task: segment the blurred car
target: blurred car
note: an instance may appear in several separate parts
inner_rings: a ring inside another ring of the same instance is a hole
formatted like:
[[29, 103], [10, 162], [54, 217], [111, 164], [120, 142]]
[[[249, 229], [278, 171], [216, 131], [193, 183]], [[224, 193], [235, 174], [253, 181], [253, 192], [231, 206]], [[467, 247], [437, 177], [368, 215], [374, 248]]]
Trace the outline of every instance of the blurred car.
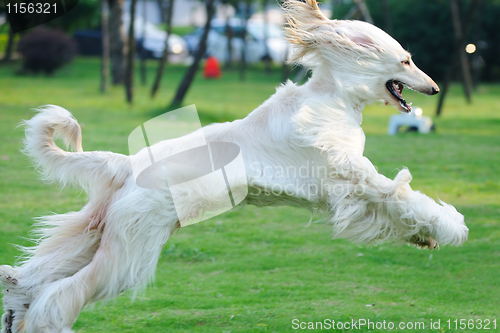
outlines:
[[[249, 20], [247, 26], [246, 45], [245, 54], [247, 62], [260, 62], [266, 55], [265, 38], [265, 26], [263, 22]], [[207, 55], [214, 56], [220, 61], [224, 62], [228, 60], [228, 38], [226, 32], [226, 21], [215, 19], [212, 22], [207, 42]], [[273, 24], [268, 24], [268, 34], [267, 45], [270, 57], [275, 63], [282, 63], [289, 49], [288, 44], [280, 27]], [[233, 37], [231, 42], [232, 48], [232, 60], [240, 60], [243, 47], [243, 35], [244, 23], [242, 19], [233, 18], [229, 22], [233, 32]], [[201, 27], [194, 32], [184, 37], [190, 53], [194, 54], [198, 48], [199, 42], [205, 28]]]
[[[167, 36], [166, 32], [160, 29], [150, 22], [146, 21], [144, 25], [143, 17], [136, 17], [134, 24], [134, 32], [136, 40], [137, 50], [137, 54], [144, 52], [146, 57], [151, 58], [160, 58], [165, 48], [165, 40]], [[102, 32], [99, 30], [79, 30], [74, 33], [73, 38], [77, 42], [80, 54], [87, 55], [93, 55], [97, 56], [102, 54]], [[178, 35], [172, 34], [168, 41], [169, 52], [171, 61], [183, 61], [189, 54], [188, 48], [184, 39]], [[129, 15], [124, 15], [123, 20], [122, 33], [127, 36], [128, 27], [130, 23]]]
[[[137, 50], [139, 53], [142, 49], [148, 58], [161, 58], [162, 55], [165, 48], [165, 41], [168, 34], [149, 21], [145, 21], [141, 16], [136, 16], [134, 22], [134, 33], [137, 43]], [[185, 40], [181, 37], [172, 33], [168, 41], [169, 53], [177, 56], [176, 58], [182, 59], [186, 58], [189, 54], [188, 48]], [[123, 25], [122, 27], [124, 35], [127, 36], [128, 28], [130, 24], [130, 15], [124, 13], [123, 20]]]
[[85, 56], [98, 56], [102, 55], [102, 34], [101, 30], [95, 30], [88, 29], [84, 30], [78, 30], [73, 34], [73, 38], [78, 46], [78, 53]]

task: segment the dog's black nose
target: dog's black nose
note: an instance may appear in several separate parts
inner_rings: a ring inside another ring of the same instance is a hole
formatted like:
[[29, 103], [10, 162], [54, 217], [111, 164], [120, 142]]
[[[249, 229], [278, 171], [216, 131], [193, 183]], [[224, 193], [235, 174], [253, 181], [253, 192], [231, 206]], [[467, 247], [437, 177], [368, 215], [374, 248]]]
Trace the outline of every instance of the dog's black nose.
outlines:
[[432, 87], [431, 91], [431, 95], [434, 95], [439, 93], [440, 91], [438, 86], [434, 86], [436, 87]]

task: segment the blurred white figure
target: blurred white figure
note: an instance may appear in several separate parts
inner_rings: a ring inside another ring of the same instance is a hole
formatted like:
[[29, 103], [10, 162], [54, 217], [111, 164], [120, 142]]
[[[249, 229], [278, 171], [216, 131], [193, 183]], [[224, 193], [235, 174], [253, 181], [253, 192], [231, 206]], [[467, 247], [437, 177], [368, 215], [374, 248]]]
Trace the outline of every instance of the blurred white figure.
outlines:
[[388, 135], [393, 135], [397, 134], [400, 127], [406, 126], [417, 129], [419, 133], [427, 134], [431, 132], [433, 124], [431, 118], [427, 116], [423, 116], [423, 110], [420, 108], [413, 108], [410, 113], [406, 114], [391, 115], [389, 122], [388, 131]]

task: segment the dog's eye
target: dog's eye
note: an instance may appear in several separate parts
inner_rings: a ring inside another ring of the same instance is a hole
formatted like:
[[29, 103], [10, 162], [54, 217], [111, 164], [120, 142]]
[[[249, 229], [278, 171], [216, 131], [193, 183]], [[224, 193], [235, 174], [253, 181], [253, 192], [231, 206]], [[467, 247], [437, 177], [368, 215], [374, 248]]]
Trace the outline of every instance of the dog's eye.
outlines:
[[409, 60], [405, 60], [401, 62], [403, 65], [410, 66], [410, 61]]

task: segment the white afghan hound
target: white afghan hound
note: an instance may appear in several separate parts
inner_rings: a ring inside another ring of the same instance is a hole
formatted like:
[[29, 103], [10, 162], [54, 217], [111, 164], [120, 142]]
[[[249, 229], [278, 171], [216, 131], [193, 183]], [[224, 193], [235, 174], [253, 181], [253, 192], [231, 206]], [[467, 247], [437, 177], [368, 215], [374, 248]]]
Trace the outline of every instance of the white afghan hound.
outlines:
[[[403, 113], [412, 109], [401, 95], [404, 86], [428, 95], [439, 93], [437, 85], [413, 63], [410, 55], [391, 37], [376, 27], [365, 22], [329, 20], [321, 13], [315, 0], [286, 0], [284, 6], [288, 16], [287, 38], [297, 47], [293, 61], [312, 67], [312, 76], [306, 84], [299, 86], [289, 82], [279, 87], [274, 95], [242, 120], [203, 127], [207, 142], [230, 142], [240, 146], [246, 170], [246, 181], [234, 187], [243, 186], [249, 191], [244, 202], [258, 206], [291, 205], [325, 213], [336, 237], [348, 238], [356, 242], [373, 243], [389, 240], [409, 243], [433, 249], [439, 243], [461, 245], [469, 235], [463, 217], [453, 206], [435, 201], [410, 187], [411, 173], [403, 168], [393, 180], [381, 175], [363, 154], [365, 139], [361, 126], [363, 106], [379, 100], [392, 104]], [[40, 239], [34, 247], [24, 249], [26, 255], [18, 267], [0, 266], [0, 281], [4, 289], [2, 333], [42, 333], [69, 332], [83, 307], [90, 302], [112, 298], [127, 290], [144, 288], [153, 276], [163, 246], [185, 217], [194, 217], [217, 208], [220, 197], [227, 194], [227, 189], [194, 186], [174, 205], [169, 189], [146, 189], [137, 185], [132, 167], [144, 154], [129, 156], [108, 152], [82, 152], [80, 126], [68, 111], [56, 106], [46, 106], [26, 124], [25, 153], [30, 156], [47, 181], [81, 185], [88, 194], [88, 203], [81, 211], [43, 217], [37, 222]], [[152, 149], [181, 150], [189, 142], [191, 134], [180, 138], [157, 143]], [[59, 136], [75, 148], [75, 152], [64, 151], [54, 144], [53, 136]], [[309, 172], [305, 176], [282, 171], [312, 166], [327, 172]]]

